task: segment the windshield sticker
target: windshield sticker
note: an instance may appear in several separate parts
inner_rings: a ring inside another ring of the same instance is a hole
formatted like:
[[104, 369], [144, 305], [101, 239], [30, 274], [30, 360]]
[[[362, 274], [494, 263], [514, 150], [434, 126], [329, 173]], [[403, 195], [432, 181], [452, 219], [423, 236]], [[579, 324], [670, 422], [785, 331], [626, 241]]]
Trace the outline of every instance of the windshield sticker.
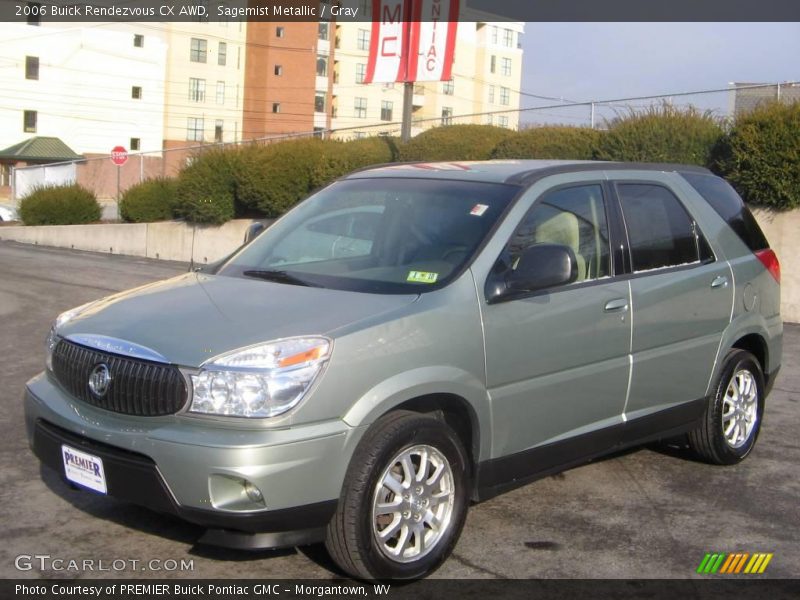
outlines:
[[438, 278], [438, 273], [431, 272], [415, 271], [410, 271], [407, 278], [408, 282], [422, 283], [431, 284], [436, 282]]
[[486, 211], [489, 207], [488, 205], [481, 204], [477, 204], [471, 209], [470, 214], [476, 216], [482, 216]]

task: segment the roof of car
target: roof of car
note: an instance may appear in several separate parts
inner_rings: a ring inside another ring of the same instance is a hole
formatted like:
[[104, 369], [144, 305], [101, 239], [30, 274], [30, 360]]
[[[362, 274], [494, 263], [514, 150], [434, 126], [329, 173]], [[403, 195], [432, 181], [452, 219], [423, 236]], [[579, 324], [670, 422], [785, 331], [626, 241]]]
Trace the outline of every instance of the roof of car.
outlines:
[[489, 161], [419, 162], [385, 164], [365, 168], [350, 174], [346, 178], [372, 178], [407, 177], [490, 182], [523, 185], [545, 176], [559, 173], [595, 170], [652, 170], [670, 172], [680, 171], [710, 173], [707, 169], [698, 166], [660, 163], [615, 162], [568, 160], [493, 160]]

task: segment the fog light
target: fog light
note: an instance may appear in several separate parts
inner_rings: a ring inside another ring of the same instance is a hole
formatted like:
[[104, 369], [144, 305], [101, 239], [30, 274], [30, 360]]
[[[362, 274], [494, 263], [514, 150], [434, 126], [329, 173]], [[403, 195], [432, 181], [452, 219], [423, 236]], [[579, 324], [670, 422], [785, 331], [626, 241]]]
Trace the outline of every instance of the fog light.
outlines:
[[247, 496], [251, 501], [256, 502], [263, 502], [263, 494], [255, 485], [248, 481], [245, 481], [244, 485], [244, 489]]

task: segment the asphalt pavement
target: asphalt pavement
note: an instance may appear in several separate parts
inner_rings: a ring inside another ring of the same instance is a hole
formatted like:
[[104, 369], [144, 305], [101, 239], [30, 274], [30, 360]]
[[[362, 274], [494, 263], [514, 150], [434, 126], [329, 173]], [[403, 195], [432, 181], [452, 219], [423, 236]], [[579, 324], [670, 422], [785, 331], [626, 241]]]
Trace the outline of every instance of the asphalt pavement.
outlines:
[[[463, 534], [453, 555], [434, 577], [461, 578], [692, 578], [706, 552], [770, 552], [774, 555], [763, 577], [790, 578], [800, 574], [800, 438], [800, 325], [785, 326], [783, 369], [767, 404], [760, 440], [751, 456], [737, 467], [716, 467], [696, 462], [685, 451], [663, 447], [639, 448], [544, 479], [471, 508]], [[41, 468], [24, 437], [22, 398], [25, 381], [43, 369], [45, 336], [53, 318], [64, 310], [124, 289], [185, 272], [186, 265], [135, 258], [50, 249], [0, 242], [0, 449], [0, 538], [0, 577], [59, 577], [328, 578], [340, 576], [321, 547], [274, 551], [243, 552], [197, 546], [200, 528], [114, 499], [71, 489], [54, 472]], [[182, 561], [193, 568], [179, 569]]]

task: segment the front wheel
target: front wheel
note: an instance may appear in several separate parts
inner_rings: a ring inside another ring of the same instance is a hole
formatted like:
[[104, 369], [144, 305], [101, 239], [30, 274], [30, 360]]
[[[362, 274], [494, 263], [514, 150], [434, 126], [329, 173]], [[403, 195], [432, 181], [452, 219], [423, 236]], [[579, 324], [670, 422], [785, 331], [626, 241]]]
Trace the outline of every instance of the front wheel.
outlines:
[[726, 465], [734, 464], [744, 459], [751, 451], [759, 434], [764, 407], [764, 377], [760, 364], [752, 354], [743, 350], [733, 349], [727, 355], [712, 389], [713, 395], [710, 397], [700, 425], [689, 434], [690, 444], [695, 452], [704, 460], [713, 464]]
[[348, 470], [336, 514], [329, 525], [326, 543], [329, 552], [338, 565], [352, 576], [365, 579], [406, 579], [424, 576], [436, 569], [449, 555], [460, 534], [468, 506], [470, 479], [466, 453], [458, 436], [446, 423], [434, 417], [406, 411], [397, 411], [381, 418], [369, 429], [355, 451]]

